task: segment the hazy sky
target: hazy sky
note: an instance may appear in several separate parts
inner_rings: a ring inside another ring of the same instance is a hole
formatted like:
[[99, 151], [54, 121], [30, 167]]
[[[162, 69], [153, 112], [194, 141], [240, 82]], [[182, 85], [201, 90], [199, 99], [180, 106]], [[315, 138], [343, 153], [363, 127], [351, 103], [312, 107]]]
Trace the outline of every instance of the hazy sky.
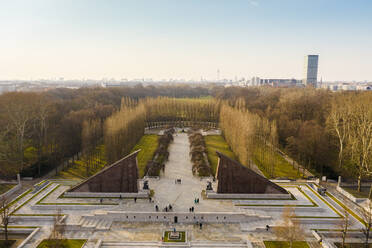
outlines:
[[303, 77], [304, 54], [319, 54], [319, 79], [327, 80], [372, 80], [372, 0], [194, 0], [21, 0], [0, 0], [0, 79], [31, 79], [56, 77], [75, 78], [152, 78], [156, 79], [169, 78], [191, 78], [198, 79], [202, 76], [215, 80], [218, 67], [221, 77], [250, 77], [255, 76], [276, 78]]

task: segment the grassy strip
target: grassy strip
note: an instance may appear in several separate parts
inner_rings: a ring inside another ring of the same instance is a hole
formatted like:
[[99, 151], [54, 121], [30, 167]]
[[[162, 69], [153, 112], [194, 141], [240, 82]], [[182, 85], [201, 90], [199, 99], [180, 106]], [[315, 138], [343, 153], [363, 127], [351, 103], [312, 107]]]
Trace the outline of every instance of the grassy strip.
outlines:
[[[336, 232], [341, 232], [344, 230], [342, 229], [311, 229], [309, 230], [322, 231], [333, 232], [331, 231]], [[348, 229], [348, 232], [362, 232], [362, 230], [358, 229]]]
[[[6, 206], [9, 207], [10, 207], [15, 204], [25, 196], [33, 190], [31, 189], [29, 189], [20, 195], [15, 199]], [[4, 209], [0, 209], [0, 214], [3, 210]]]
[[14, 214], [11, 216], [22, 216], [20, 217], [24, 216], [26, 217], [29, 216], [57, 216], [57, 214]]
[[308, 185], [306, 183], [306, 185], [308, 188], [309, 189], [321, 200], [329, 207], [338, 215], [342, 218], [343, 218], [343, 215], [329, 203], [324, 199], [315, 191]]
[[140, 149], [141, 150], [138, 154], [137, 156], [138, 164], [139, 178], [142, 178], [144, 175], [145, 169], [148, 162], [149, 161], [153, 158], [155, 152], [158, 146], [158, 142], [159, 136], [154, 134], [150, 134], [148, 135], [144, 135], [140, 140], [134, 147], [131, 152], [133, 152]]
[[57, 247], [57, 243], [61, 245], [61, 247], [68, 248], [79, 248], [83, 247], [87, 240], [83, 239], [67, 239], [61, 240], [57, 242], [54, 240], [45, 239], [36, 247], [38, 248], [42, 248]]
[[44, 182], [45, 184], [46, 180], [43, 180], [37, 184], [33, 185], [36, 186], [41, 186]]
[[26, 204], [36, 197], [37, 196], [46, 189], [53, 184], [51, 183], [48, 184], [44, 187], [41, 189], [35, 194], [19, 206], [11, 213], [11, 215], [18, 211], [21, 208]]
[[[272, 205], [264, 204], [238, 204], [235, 206], [256, 206], [279, 207], [318, 207], [317, 203], [312, 200], [302, 189], [297, 186], [293, 186], [291, 187], [295, 187], [313, 204], [311, 205], [305, 205], [287, 204], [276, 204]], [[290, 193], [292, 197], [296, 200], [298, 200], [293, 196], [294, 195]], [[255, 200], [268, 200], [266, 199], [252, 199]], [[277, 200], [284, 200], [282, 199], [274, 199]], [[248, 199], [242, 199], [245, 200], [250, 200]], [[293, 200], [292, 198], [291, 200]]]
[[335, 197], [331, 194], [327, 192], [326, 191], [326, 195], [339, 205], [341, 207], [344, 209], [351, 215], [360, 222], [364, 225], [366, 225], [365, 221], [358, 215], [356, 214], [352, 211], [346, 206]]
[[[289, 248], [290, 246], [290, 242], [286, 241], [264, 241], [265, 247], [268, 248]], [[293, 241], [292, 246], [292, 248], [309, 248], [309, 246], [307, 242], [305, 241]]]
[[41, 200], [42, 201], [57, 189], [61, 186], [59, 185], [58, 185], [54, 188], [44, 196], [38, 201], [37, 201], [35, 205], [37, 205], [41, 204]]
[[8, 191], [17, 185], [18, 184], [0, 184], [0, 195]]
[[230, 158], [236, 160], [236, 157], [223, 137], [224, 136], [218, 135], [209, 135], [204, 137], [205, 142], [207, 150], [207, 153], [208, 159], [212, 169], [212, 173], [215, 174], [216, 172], [217, 165], [218, 161], [218, 157], [216, 153], [216, 151], [218, 151], [224, 154]]
[[[57, 185], [54, 189], [49, 192], [37, 202], [36, 201], [36, 205], [119, 205], [115, 203], [42, 203], [42, 201], [46, 198], [61, 186], [62, 185]], [[56, 198], [60, 198], [60, 195], [59, 197]], [[60, 194], [63, 195], [63, 194], [64, 193]]]
[[335, 216], [296, 216], [291, 218], [301, 219], [299, 218], [304, 219], [339, 219], [343, 217]]
[[175, 243], [185, 242], [186, 240], [186, 233], [183, 231], [181, 231], [179, 232], [181, 236], [179, 240], [172, 240], [168, 238], [168, 236], [170, 232], [171, 231], [165, 231], [164, 236], [164, 238], [163, 242], [171, 242], [169, 243], [177, 242]]
[[299, 187], [298, 186], [298, 190], [311, 202], [314, 206], [318, 207], [318, 204], [309, 196]]
[[[13, 226], [9, 225], [8, 228], [15, 229], [23, 229], [21, 228], [30, 229], [34, 229], [39, 227], [35, 226]], [[4, 226], [0, 226], [2, 229], [3, 227]]]

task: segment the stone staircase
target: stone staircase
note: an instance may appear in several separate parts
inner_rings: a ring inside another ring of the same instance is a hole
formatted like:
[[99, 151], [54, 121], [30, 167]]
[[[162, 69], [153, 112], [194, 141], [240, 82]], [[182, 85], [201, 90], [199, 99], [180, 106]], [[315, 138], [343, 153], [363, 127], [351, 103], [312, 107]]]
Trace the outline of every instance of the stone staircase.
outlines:
[[108, 219], [104, 219], [88, 218], [84, 216], [83, 215], [78, 223], [78, 225], [79, 225], [83, 228], [101, 230], [109, 230], [112, 224], [112, 220]]
[[271, 228], [273, 225], [273, 220], [271, 219], [268, 219], [264, 220], [260, 220], [249, 222], [240, 223], [241, 232], [242, 231], [247, 231], [266, 230], [266, 225], [269, 225]]
[[217, 247], [224, 248], [245, 248], [250, 247], [245, 243], [234, 243], [220, 242], [222, 243], [214, 242], [195, 242], [177, 243], [173, 243], [151, 242], [103, 242], [101, 246], [101, 248], [130, 248], [134, 247], [151, 248], [188, 248], [192, 247], [203, 248], [212, 248], [210, 247], [217, 248]]
[[79, 219], [75, 218], [68, 221], [67, 222], [66, 229], [71, 231], [76, 230], [108, 230], [110, 229], [113, 222], [113, 220], [108, 218], [96, 218], [95, 219], [93, 215], [84, 215], [86, 216], [81, 216], [81, 218]]

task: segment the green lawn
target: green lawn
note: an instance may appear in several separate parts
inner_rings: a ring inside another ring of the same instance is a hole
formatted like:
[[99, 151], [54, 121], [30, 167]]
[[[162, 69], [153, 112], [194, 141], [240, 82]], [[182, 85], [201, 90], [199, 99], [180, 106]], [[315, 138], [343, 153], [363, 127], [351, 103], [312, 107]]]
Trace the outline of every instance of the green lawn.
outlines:
[[[274, 153], [274, 157], [273, 161], [275, 161], [274, 166], [274, 173], [272, 177], [270, 176], [269, 172], [264, 169], [266, 168], [270, 168], [270, 165], [266, 164], [262, 164], [264, 163], [268, 163], [269, 159], [265, 160], [267, 161], [261, 161], [257, 159], [261, 156], [258, 156], [260, 147], [256, 147], [255, 153], [254, 156], [254, 162], [263, 173], [266, 177], [271, 178], [286, 177], [292, 179], [302, 178], [301, 177], [300, 173], [298, 173], [297, 169], [294, 169], [292, 165], [281, 156], [277, 153]], [[269, 156], [269, 153], [267, 153], [267, 156]]]
[[[264, 241], [266, 248], [288, 248], [290, 247], [290, 243], [285, 241]], [[294, 241], [292, 245], [292, 248], [309, 248], [309, 246], [307, 242], [305, 241]]]
[[150, 134], [148, 135], [144, 135], [132, 150], [132, 152], [137, 151], [135, 150], [141, 149], [141, 150], [137, 156], [138, 162], [139, 176], [141, 179], [144, 175], [145, 168], [148, 161], [152, 159], [155, 152], [158, 146], [158, 140], [159, 136], [154, 134]]
[[15, 184], [0, 184], [0, 195], [6, 192], [15, 186], [17, 185]]
[[92, 175], [93, 175], [103, 169], [106, 164], [105, 156], [105, 152], [104, 145], [101, 145], [96, 147], [97, 154], [100, 154], [100, 158], [94, 158], [96, 165], [90, 166], [89, 171], [89, 175], [87, 175], [88, 158], [81, 158], [80, 160], [76, 160], [73, 165], [72, 164], [69, 168], [62, 171], [58, 173], [58, 175], [53, 178], [62, 179], [84, 179]]
[[0, 248], [8, 248], [12, 246], [16, 241], [14, 240], [8, 240], [7, 242], [4, 240], [0, 240]]
[[370, 187], [361, 187], [361, 192], [359, 192], [357, 191], [357, 187], [341, 187], [349, 193], [353, 195], [354, 197], [361, 198], [368, 198], [370, 189]]
[[172, 240], [168, 239], [168, 234], [169, 236], [170, 231], [165, 231], [164, 236], [164, 242], [185, 242], [186, 240], [186, 235], [185, 231], [180, 231], [181, 237], [179, 240]]
[[209, 136], [204, 136], [204, 138], [206, 145], [208, 156], [209, 164], [210, 162], [213, 171], [213, 175], [215, 174], [217, 166], [218, 161], [218, 157], [216, 153], [216, 151], [218, 151], [235, 160], [236, 160], [236, 156], [235, 155], [231, 150], [229, 146], [221, 135], [207, 135]]
[[[76, 239], [68, 239], [61, 241], [63, 242], [62, 244], [63, 248], [80, 248], [85, 244], [86, 240]], [[54, 241], [56, 240], [47, 240], [45, 239], [39, 244], [37, 248], [47, 248], [52, 247]]]

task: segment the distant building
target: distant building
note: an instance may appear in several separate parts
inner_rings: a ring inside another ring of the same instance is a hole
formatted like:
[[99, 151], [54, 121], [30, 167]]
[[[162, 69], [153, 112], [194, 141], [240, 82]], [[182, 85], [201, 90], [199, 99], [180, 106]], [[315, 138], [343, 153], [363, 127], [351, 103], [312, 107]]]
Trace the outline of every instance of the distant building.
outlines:
[[16, 91], [16, 84], [8, 83], [4, 84], [0, 84], [0, 94], [8, 92], [11, 92]]
[[317, 85], [318, 64], [318, 60], [319, 56], [317, 55], [308, 55], [306, 56], [305, 56], [304, 75], [304, 84], [306, 85], [310, 85], [314, 87], [318, 86]]
[[263, 86], [282, 87], [296, 87], [301, 84], [301, 81], [294, 79], [262, 79], [258, 77], [253, 77], [247, 85], [248, 86]]

